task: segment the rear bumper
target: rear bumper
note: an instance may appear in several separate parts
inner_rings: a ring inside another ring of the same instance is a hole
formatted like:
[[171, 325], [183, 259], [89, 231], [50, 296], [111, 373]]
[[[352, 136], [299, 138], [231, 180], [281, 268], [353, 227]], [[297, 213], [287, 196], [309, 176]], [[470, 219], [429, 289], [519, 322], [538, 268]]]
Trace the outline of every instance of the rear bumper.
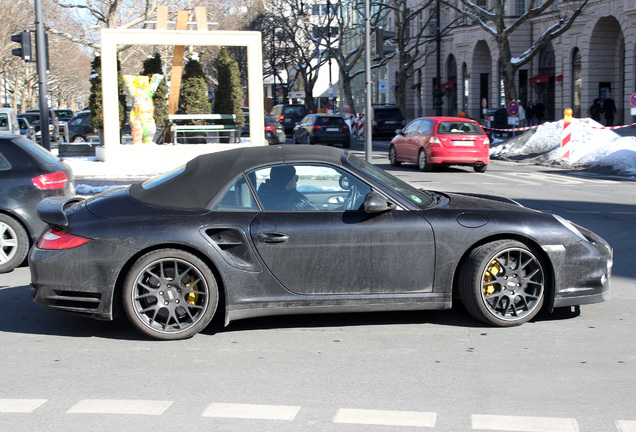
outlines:
[[458, 164], [473, 165], [476, 163], [489, 164], [489, 148], [481, 149], [453, 148], [433, 147], [429, 155], [427, 155], [428, 162], [432, 164]]

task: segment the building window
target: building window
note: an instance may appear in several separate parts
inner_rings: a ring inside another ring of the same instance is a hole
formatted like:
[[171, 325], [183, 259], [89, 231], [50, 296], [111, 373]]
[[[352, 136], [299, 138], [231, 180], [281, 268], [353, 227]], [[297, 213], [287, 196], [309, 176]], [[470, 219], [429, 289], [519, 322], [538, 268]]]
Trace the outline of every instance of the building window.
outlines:
[[575, 117], [580, 118], [582, 114], [581, 111], [581, 104], [582, 106], [581, 96], [582, 78], [581, 53], [579, 49], [575, 48], [573, 52], [572, 59], [572, 106]]
[[516, 0], [516, 15], [518, 16], [523, 15], [526, 11], [526, 0]]

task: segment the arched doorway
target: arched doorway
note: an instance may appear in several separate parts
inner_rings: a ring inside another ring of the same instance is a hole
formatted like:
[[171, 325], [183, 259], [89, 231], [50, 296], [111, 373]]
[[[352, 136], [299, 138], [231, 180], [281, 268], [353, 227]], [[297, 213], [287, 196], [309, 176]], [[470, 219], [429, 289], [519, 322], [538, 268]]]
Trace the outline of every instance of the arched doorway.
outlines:
[[496, 102], [494, 100], [495, 105], [492, 105], [490, 99], [490, 82], [492, 63], [492, 59], [489, 47], [486, 41], [480, 39], [475, 46], [472, 61], [472, 77], [471, 85], [474, 89], [471, 94], [479, 97], [474, 97], [470, 103], [474, 112], [470, 113], [471, 117], [476, 118], [484, 118], [486, 109], [492, 106], [496, 107]]
[[[623, 124], [626, 114], [624, 110], [624, 98], [625, 90], [624, 86], [625, 76], [625, 51], [624, 38], [618, 21], [613, 16], [601, 17], [594, 27], [590, 40], [590, 58], [584, 64], [588, 66], [589, 83], [584, 84], [587, 88], [591, 99], [598, 97], [603, 101], [610, 95], [614, 100], [617, 110], [613, 124]], [[602, 69], [593, 65], [603, 65]], [[586, 103], [591, 104], [591, 100]]]
[[555, 119], [555, 55], [553, 45], [550, 43], [542, 49], [539, 54], [539, 65], [538, 74], [532, 77], [529, 81], [532, 85], [533, 89], [533, 99], [535, 107], [535, 115], [538, 104], [543, 105], [543, 116], [539, 121], [551, 121]]

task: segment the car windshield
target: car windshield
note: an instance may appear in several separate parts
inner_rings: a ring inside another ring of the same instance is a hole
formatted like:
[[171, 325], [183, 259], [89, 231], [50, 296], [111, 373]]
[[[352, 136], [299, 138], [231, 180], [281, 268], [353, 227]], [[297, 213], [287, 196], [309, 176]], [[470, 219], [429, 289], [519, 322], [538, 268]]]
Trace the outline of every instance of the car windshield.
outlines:
[[483, 131], [477, 124], [470, 122], [446, 121], [439, 123], [437, 130], [437, 134], [448, 135], [484, 135]]
[[392, 188], [398, 194], [416, 206], [421, 209], [427, 209], [436, 201], [434, 196], [430, 193], [413, 187], [407, 183], [379, 168], [352, 154], [349, 154], [347, 159], [350, 163], [363, 171], [370, 176]]
[[398, 118], [401, 119], [402, 117], [400, 110], [397, 108], [393, 109], [375, 109], [374, 111], [374, 115], [376, 119], [394, 119]]

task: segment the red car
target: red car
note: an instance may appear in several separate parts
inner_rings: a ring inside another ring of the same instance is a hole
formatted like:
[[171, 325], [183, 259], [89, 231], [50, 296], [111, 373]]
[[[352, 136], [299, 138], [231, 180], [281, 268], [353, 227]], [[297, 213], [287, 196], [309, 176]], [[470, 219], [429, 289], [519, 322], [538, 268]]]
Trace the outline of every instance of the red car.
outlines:
[[389, 159], [392, 166], [400, 166], [402, 162], [415, 163], [421, 171], [430, 171], [434, 165], [463, 165], [472, 166], [476, 172], [485, 172], [489, 162], [489, 149], [490, 141], [483, 129], [476, 121], [458, 117], [423, 117], [414, 120], [403, 129], [399, 130], [391, 142], [389, 150]]

